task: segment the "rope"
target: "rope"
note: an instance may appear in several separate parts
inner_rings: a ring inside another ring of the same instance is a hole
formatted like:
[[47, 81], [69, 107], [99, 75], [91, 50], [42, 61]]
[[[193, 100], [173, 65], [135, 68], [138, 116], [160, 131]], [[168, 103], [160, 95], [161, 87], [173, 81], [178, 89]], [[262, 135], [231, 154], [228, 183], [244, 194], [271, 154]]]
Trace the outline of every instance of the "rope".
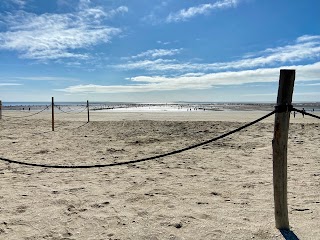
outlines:
[[240, 131], [250, 126], [255, 124], [272, 115], [277, 111], [275, 110], [256, 120], [242, 126], [227, 133], [223, 134], [219, 136], [206, 141], [183, 148], [166, 153], [157, 155], [150, 157], [140, 159], [121, 162], [108, 164], [81, 165], [50, 165], [44, 164], [30, 163], [14, 160], [9, 159], [1, 157], [0, 158], [1, 161], [23, 165], [37, 167], [51, 168], [78, 169], [99, 168], [106, 167], [110, 167], [124, 165], [132, 164], [142, 162], [153, 160], [173, 155], [202, 146], [226, 137], [230, 135]]
[[303, 110], [299, 110], [299, 109], [294, 108], [291, 110], [296, 111], [302, 114], [310, 116], [315, 118], [320, 119], [320, 117], [316, 115], [309, 113]]
[[89, 123], [90, 122], [86, 122], [86, 123], [79, 126], [71, 129], [72, 130], [81, 128]]
[[292, 105], [284, 104], [283, 105], [279, 105], [275, 106], [275, 111], [278, 113], [289, 112], [293, 110], [293, 106]]
[[[70, 130], [75, 130], [83, 127], [88, 124], [90, 123], [88, 122], [85, 123], [79, 126], [73, 128], [67, 129]], [[54, 131], [50, 130], [49, 131], [34, 133], [32, 133], [33, 137], [35, 135], [45, 134], [47, 133], [51, 133]], [[57, 127], [58, 128], [60, 129], [64, 126], [55, 126], [55, 131]], [[58, 132], [56, 131], [53, 132]]]
[[78, 112], [77, 110], [65, 111], [58, 107], [61, 107], [56, 105], [54, 106], [63, 113], [70, 114], [76, 114], [84, 112], [87, 108], [86, 106], [84, 109], [79, 109], [82, 110]]
[[30, 115], [19, 117], [9, 116], [3, 115], [4, 117], [11, 118], [25, 118], [33, 116], [39, 114], [49, 108], [49, 106], [45, 106], [47, 107], [43, 109], [38, 112], [35, 113]]

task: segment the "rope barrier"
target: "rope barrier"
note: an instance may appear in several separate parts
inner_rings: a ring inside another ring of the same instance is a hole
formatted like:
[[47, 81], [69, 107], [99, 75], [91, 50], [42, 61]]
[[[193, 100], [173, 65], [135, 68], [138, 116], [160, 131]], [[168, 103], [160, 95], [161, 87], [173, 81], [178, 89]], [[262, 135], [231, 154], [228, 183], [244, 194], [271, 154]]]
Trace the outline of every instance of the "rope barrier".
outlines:
[[0, 158], [1, 161], [22, 165], [37, 167], [52, 168], [57, 168], [62, 169], [60, 168], [69, 169], [82, 169], [95, 168], [110, 167], [124, 165], [132, 164], [142, 162], [153, 160], [173, 155], [202, 146], [226, 137], [242, 130], [263, 120], [274, 114], [277, 111], [275, 110], [260, 118], [242, 126], [233, 130], [229, 132], [203, 142], [198, 143], [193, 145], [176, 150], [166, 153], [157, 155], [150, 157], [135, 160], [131, 160], [122, 162], [106, 164], [83, 165], [50, 165], [44, 164], [30, 163], [14, 160], [9, 159], [1, 157]]
[[301, 110], [294, 108], [291, 110], [296, 111], [302, 114], [310, 116], [315, 118], [320, 119], [320, 117], [316, 115], [309, 113], [304, 110]]
[[320, 119], [320, 116], [315, 115], [307, 112], [304, 110], [302, 110], [295, 108], [291, 105], [285, 104], [287, 105], [281, 105], [275, 106], [275, 112], [280, 113], [284, 112], [288, 112], [295, 111], [301, 113], [301, 114], [310, 116], [315, 118]]
[[45, 106], [47, 107], [43, 109], [38, 112], [35, 113], [30, 115], [20, 117], [10, 116], [3, 115], [4, 117], [11, 118], [25, 118], [33, 116], [39, 114], [49, 108], [49, 106]]
[[[79, 129], [83, 127], [88, 124], [90, 123], [88, 122], [85, 123], [79, 126], [72, 128], [68, 128], [68, 130], [74, 130]], [[30, 133], [33, 135], [38, 135], [43, 134], [50, 133], [54, 132], [52, 130], [48, 131], [35, 133]], [[61, 129], [63, 126], [59, 126], [55, 127]]]
[[65, 111], [60, 108], [62, 106], [55, 105], [55, 107], [63, 113], [70, 114], [78, 114], [84, 112], [87, 108], [86, 106], [84, 109], [80, 109], [81, 111], [74, 110], [70, 111]]

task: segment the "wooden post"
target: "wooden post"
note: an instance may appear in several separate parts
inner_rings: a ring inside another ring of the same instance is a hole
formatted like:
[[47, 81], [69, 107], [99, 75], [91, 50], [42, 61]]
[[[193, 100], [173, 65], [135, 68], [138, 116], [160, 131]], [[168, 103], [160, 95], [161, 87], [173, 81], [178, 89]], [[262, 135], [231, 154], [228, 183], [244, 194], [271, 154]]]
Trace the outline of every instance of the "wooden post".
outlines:
[[87, 122], [89, 122], [90, 119], [89, 114], [89, 102], [87, 99], [87, 120], [88, 118]]
[[[276, 228], [283, 230], [289, 230], [288, 208], [287, 203], [287, 149], [288, 135], [290, 115], [290, 111], [283, 111], [275, 114], [274, 133], [274, 137], [272, 142], [273, 150], [273, 181], [274, 193], [275, 215]], [[291, 105], [292, 101], [292, 97], [294, 85], [295, 75], [295, 70], [280, 70], [279, 89], [278, 88], [277, 106], [282, 106]]]
[[0, 119], [2, 119], [2, 101], [0, 99]]
[[51, 106], [52, 110], [52, 131], [54, 131], [54, 97], [52, 97], [52, 102]]

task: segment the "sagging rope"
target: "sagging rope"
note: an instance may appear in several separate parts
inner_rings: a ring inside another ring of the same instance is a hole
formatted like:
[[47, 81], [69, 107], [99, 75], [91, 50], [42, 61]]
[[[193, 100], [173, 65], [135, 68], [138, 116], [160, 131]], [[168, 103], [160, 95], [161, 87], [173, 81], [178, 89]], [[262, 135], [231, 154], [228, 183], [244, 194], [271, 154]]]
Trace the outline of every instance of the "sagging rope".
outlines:
[[60, 105], [55, 105], [56, 108], [63, 113], [70, 114], [76, 114], [84, 112], [87, 108], [86, 106], [85, 108], [78, 110], [80, 111], [75, 110], [67, 111], [62, 110]]
[[34, 113], [30, 115], [19, 117], [11, 116], [3, 115], [3, 117], [10, 118], [25, 118], [33, 116], [39, 114], [49, 108], [49, 106], [46, 106], [46, 107], [38, 112]]
[[[81, 128], [88, 124], [89, 124], [89, 122], [85, 122], [87, 123], [82, 124], [79, 126], [71, 128], [68, 128], [68, 130], [76, 130]], [[43, 134], [52, 133], [52, 130], [48, 131], [35, 133], [31, 133], [31, 135], [36, 136], [34, 135], [39, 135]], [[58, 127], [54, 127], [57, 128], [61, 129], [61, 128], [64, 126], [56, 126]]]
[[62, 169], [60, 168], [69, 169], [82, 169], [95, 168], [110, 167], [138, 163], [157, 159], [173, 155], [187, 151], [207, 144], [211, 143], [240, 131], [261, 121], [267, 118], [277, 112], [277, 110], [275, 110], [256, 120], [244, 125], [229, 132], [221, 135], [219, 136], [206, 141], [202, 142], [186, 147], [166, 153], [157, 155], [150, 157], [135, 160], [131, 160], [122, 162], [106, 164], [83, 165], [50, 165], [44, 164], [30, 163], [14, 160], [9, 159], [1, 157], [0, 158], [1, 161], [22, 165], [37, 167], [52, 168], [57, 168]]

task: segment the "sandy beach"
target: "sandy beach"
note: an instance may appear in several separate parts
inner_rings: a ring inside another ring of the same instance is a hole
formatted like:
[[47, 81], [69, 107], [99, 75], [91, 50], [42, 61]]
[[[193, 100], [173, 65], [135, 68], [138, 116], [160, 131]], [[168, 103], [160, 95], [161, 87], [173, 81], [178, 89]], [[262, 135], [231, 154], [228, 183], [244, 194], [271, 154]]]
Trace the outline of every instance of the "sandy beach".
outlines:
[[[168, 157], [124, 166], [86, 169], [56, 169], [31, 167], [0, 162], [0, 239], [12, 240], [23, 239], [74, 240], [113, 239], [151, 240], [164, 239], [287, 239], [275, 228], [273, 198], [272, 171], [272, 141], [274, 115], [257, 124], [219, 141]], [[11, 110], [3, 111], [3, 118], [0, 122], [0, 157], [33, 163], [61, 165], [83, 165], [112, 163], [143, 158], [165, 153], [207, 140], [239, 127], [268, 113], [268, 110], [238, 111], [90, 111], [90, 123], [86, 124], [87, 112], [69, 113], [58, 112], [55, 116], [55, 131], [51, 132], [51, 114], [50, 109], [39, 114], [25, 118], [30, 113]], [[288, 193], [289, 219], [292, 232], [300, 239], [319, 239], [320, 235], [320, 129], [320, 120], [298, 114], [291, 121], [288, 145]]]

